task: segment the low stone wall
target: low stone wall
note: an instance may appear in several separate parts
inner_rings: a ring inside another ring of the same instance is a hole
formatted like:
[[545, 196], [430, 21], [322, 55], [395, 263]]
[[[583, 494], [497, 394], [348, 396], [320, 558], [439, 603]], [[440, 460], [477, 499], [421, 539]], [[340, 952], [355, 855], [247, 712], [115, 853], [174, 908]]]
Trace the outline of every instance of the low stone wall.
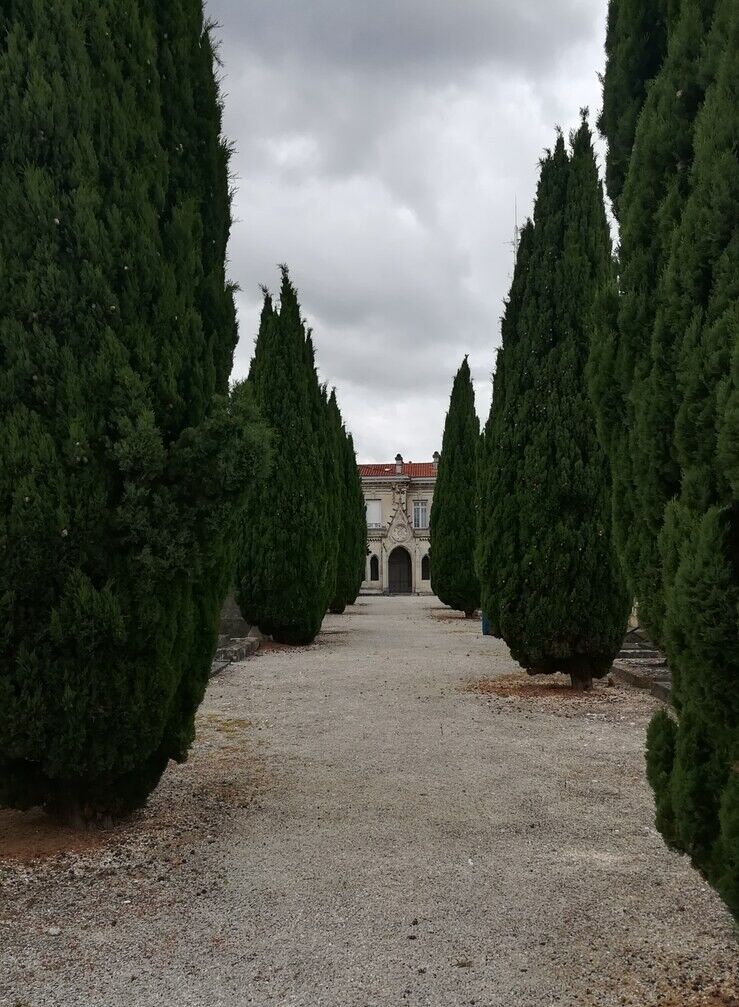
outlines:
[[615, 680], [627, 685], [648, 690], [657, 698], [667, 703], [671, 703], [671, 676], [665, 655], [652, 644], [639, 627], [635, 626], [628, 631], [621, 651], [615, 660], [611, 674]]
[[251, 627], [243, 618], [236, 601], [234, 592], [230, 591], [224, 603], [221, 614], [221, 620], [219, 636], [229, 639], [248, 637]]
[[215, 675], [233, 663], [245, 660], [258, 651], [261, 637], [256, 627], [252, 628], [242, 617], [232, 590], [225, 600], [221, 615], [218, 647], [212, 665], [211, 676]]

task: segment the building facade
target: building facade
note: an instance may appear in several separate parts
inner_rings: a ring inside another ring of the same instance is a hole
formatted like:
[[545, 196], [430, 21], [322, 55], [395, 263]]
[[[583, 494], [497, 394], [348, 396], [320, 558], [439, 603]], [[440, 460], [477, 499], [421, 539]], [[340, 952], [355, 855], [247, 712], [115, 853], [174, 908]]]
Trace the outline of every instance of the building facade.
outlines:
[[429, 522], [439, 457], [436, 452], [433, 462], [405, 463], [399, 454], [393, 464], [359, 464], [366, 505], [368, 530], [368, 554], [362, 594], [431, 594], [429, 545]]

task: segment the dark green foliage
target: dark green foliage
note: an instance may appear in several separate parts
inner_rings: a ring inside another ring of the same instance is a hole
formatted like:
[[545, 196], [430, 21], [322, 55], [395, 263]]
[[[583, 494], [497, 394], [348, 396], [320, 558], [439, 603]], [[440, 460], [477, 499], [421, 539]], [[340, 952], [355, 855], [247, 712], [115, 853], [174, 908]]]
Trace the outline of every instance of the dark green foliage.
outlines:
[[329, 395], [325, 386], [322, 386], [320, 398], [320, 415], [319, 422], [323, 429], [321, 437], [324, 461], [324, 491], [326, 495], [327, 523], [326, 531], [330, 532], [330, 552], [327, 579], [328, 596], [327, 607], [331, 608], [336, 595], [339, 564], [340, 535], [343, 501], [342, 479], [343, 469], [341, 451], [343, 433], [341, 417], [334, 390]]
[[665, 55], [667, 34], [668, 0], [610, 0], [606, 41], [606, 69], [603, 81], [603, 108], [598, 122], [599, 130], [607, 140], [609, 153], [606, 174], [607, 189], [617, 217], [639, 117], [646, 95], [648, 84], [658, 73]]
[[439, 462], [430, 519], [431, 588], [443, 603], [471, 617], [480, 605], [480, 586], [475, 567], [476, 519], [476, 480], [479, 422], [475, 409], [474, 391], [466, 356], [454, 379], [444, 431], [441, 458]]
[[714, 860], [715, 865], [714, 884], [735, 916], [739, 918], [739, 772], [735, 765], [723, 789], [719, 814], [719, 839], [717, 843]]
[[501, 325], [502, 348], [498, 350], [493, 385], [493, 400], [495, 408], [491, 410], [480, 440], [477, 471], [478, 492], [476, 565], [481, 589], [481, 606], [488, 619], [492, 635], [502, 637], [499, 605], [508, 571], [514, 568], [520, 551], [518, 512], [513, 495], [517, 481], [515, 465], [507, 464], [507, 459], [520, 449], [517, 425], [517, 417], [521, 354], [517, 346], [521, 311], [524, 304], [534, 244], [534, 225], [528, 220], [522, 229], [511, 288]]
[[365, 502], [352, 438], [343, 427], [334, 392], [330, 400], [335, 419], [338, 423], [338, 460], [340, 468], [340, 483], [338, 497], [340, 504], [338, 519], [338, 550], [336, 584], [330, 610], [338, 615], [356, 601], [364, 577], [367, 551], [367, 531]]
[[647, 737], [647, 774], [649, 782], [655, 794], [656, 812], [656, 823], [668, 843], [674, 844], [674, 814], [671, 789], [671, 776], [675, 752], [675, 741], [677, 730], [675, 722], [666, 711], [661, 710], [655, 716], [649, 726]]
[[574, 684], [586, 686], [607, 672], [622, 642], [630, 602], [611, 540], [608, 464], [596, 436], [595, 421], [585, 387], [584, 372], [594, 320], [595, 297], [611, 275], [610, 241], [589, 129], [584, 119], [568, 153], [561, 135], [543, 163], [532, 225], [525, 228], [503, 329], [491, 414], [485, 433], [481, 462], [481, 539], [479, 554], [483, 609], [490, 615], [493, 630], [507, 641], [515, 658], [531, 673], [562, 671], [570, 674]]
[[739, 267], [737, 138], [739, 134], [739, 10], [731, 0], [683, 0], [669, 24], [667, 56], [647, 95], [636, 135], [621, 203], [621, 295], [612, 328], [605, 324], [593, 353], [591, 386], [613, 468], [615, 526], [644, 624], [666, 647], [673, 674], [678, 725], [667, 728], [664, 714], [652, 722], [647, 756], [649, 777], [655, 792], [658, 826], [668, 842], [687, 852], [739, 915], [739, 625], [739, 405]]
[[277, 310], [266, 292], [250, 379], [260, 410], [271, 427], [275, 469], [272, 479], [250, 494], [244, 513], [237, 546], [236, 593], [244, 618], [278, 641], [294, 644], [311, 643], [319, 631], [327, 608], [339, 613], [356, 599], [363, 577], [366, 547], [364, 504], [351, 437], [345, 431], [335, 394], [319, 384], [311, 333], [304, 327], [296, 292], [283, 266], [280, 305]]
[[[665, 285], [669, 282], [665, 268], [689, 183], [695, 118], [705, 89], [699, 61], [712, 4], [709, 0], [684, 0], [671, 18], [667, 49], [662, 65], [647, 93], [637, 127], [622, 193], [618, 202], [621, 233], [619, 281], [620, 297], [607, 299], [613, 313], [604, 316], [597, 328], [590, 369], [592, 394], [598, 417], [598, 428], [612, 465], [614, 536], [633, 595], [637, 598], [640, 620], [656, 643], [664, 644], [664, 600], [661, 557], [658, 543], [666, 504], [679, 490], [680, 474], [673, 441], [673, 428], [680, 397], [676, 377], [678, 348]], [[619, 173], [624, 169], [620, 152], [610, 150], [609, 167], [617, 160]]]
[[283, 266], [279, 309], [266, 292], [250, 379], [259, 408], [273, 432], [274, 471], [271, 479], [251, 494], [243, 515], [237, 548], [236, 595], [244, 618], [278, 641], [306, 645], [316, 637], [336, 588], [337, 566], [338, 467], [335, 456], [335, 424], [331, 418], [328, 400], [317, 379], [312, 341], [302, 319], [296, 292]]
[[229, 582], [233, 511], [263, 456], [248, 394], [228, 403], [227, 383], [236, 336], [233, 300], [223, 268], [230, 225], [227, 168], [210, 37], [203, 25], [201, 3], [100, 3], [82, 8], [73, 0], [55, 3], [9, 1], [0, 12], [0, 209], [4, 222], [0, 244], [0, 802], [22, 807], [37, 804], [85, 816], [124, 812], [144, 801], [170, 758], [184, 759], [194, 733], [194, 715], [207, 682], [222, 598]]

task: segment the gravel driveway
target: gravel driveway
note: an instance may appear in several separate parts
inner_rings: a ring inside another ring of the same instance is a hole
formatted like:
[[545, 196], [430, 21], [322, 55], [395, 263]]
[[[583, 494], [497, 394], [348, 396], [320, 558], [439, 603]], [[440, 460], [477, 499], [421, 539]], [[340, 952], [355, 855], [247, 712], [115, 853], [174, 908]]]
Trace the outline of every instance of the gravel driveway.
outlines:
[[[656, 700], [603, 683], [585, 699], [521, 678], [502, 643], [479, 635], [478, 623], [457, 619], [432, 599], [366, 598], [342, 617], [328, 617], [318, 643], [307, 649], [272, 648], [214, 679], [199, 718], [198, 742], [188, 765], [170, 769], [146, 811], [112, 833], [80, 835], [51, 828], [40, 816], [0, 814], [0, 1004], [23, 1007], [281, 1005], [415, 1005], [507, 1007], [739, 1004], [738, 945], [729, 914], [684, 858], [667, 851], [653, 827], [651, 798], [643, 774], [644, 730]], [[481, 693], [472, 682], [484, 677], [495, 679]]]

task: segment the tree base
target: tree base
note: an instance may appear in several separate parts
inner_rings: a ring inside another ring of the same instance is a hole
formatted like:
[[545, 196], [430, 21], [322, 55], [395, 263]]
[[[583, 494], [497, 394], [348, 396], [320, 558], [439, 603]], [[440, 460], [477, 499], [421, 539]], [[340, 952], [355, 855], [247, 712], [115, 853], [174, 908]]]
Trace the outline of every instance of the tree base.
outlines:
[[61, 824], [77, 831], [102, 832], [111, 830], [116, 822], [123, 819], [133, 812], [121, 812], [117, 816], [109, 812], [105, 812], [90, 805], [71, 802], [67, 804], [46, 804], [45, 810], [49, 816]]
[[[573, 691], [585, 692], [592, 690], [594, 679], [599, 679], [605, 676], [613, 665], [610, 658], [602, 659], [579, 656], [565, 659], [555, 658], [543, 660], [536, 663], [528, 663], [522, 664], [528, 675], [532, 675], [562, 673], [570, 676]], [[515, 655], [521, 664], [521, 659]]]
[[[159, 782], [169, 762], [168, 744], [164, 742], [159, 749], [139, 765], [117, 776], [96, 777], [80, 776], [61, 779], [46, 775], [39, 764], [20, 762], [0, 764], [0, 807], [14, 808], [22, 811], [40, 807], [52, 818], [60, 823], [76, 829], [110, 829], [116, 822], [128, 817], [146, 804], [149, 796]], [[177, 761], [184, 761], [183, 755]]]
[[593, 677], [590, 671], [582, 669], [570, 670], [571, 685], [573, 690], [583, 692], [592, 690], [593, 686]]
[[315, 631], [309, 630], [296, 629], [291, 627], [282, 627], [272, 628], [272, 632], [269, 634], [274, 642], [279, 644], [291, 646], [307, 646], [313, 643], [320, 630], [320, 625]]

